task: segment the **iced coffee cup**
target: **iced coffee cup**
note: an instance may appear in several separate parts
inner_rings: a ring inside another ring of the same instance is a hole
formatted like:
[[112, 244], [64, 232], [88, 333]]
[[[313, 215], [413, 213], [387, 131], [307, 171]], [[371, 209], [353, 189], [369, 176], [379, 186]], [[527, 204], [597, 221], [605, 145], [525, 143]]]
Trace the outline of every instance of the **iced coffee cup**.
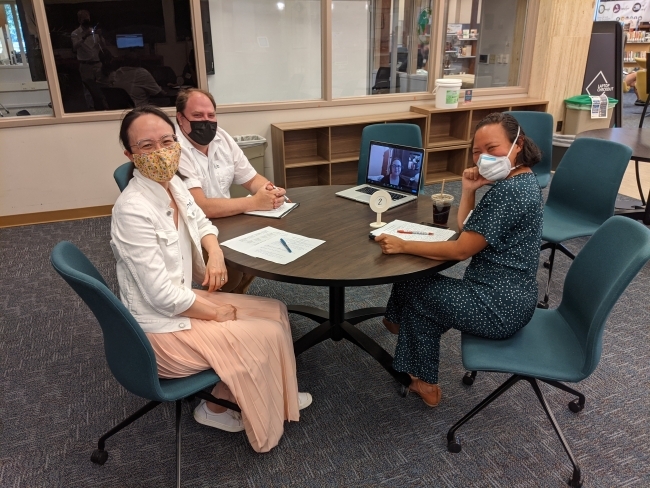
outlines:
[[454, 199], [453, 195], [441, 193], [431, 195], [433, 206], [433, 221], [435, 224], [446, 225], [448, 221], [451, 205]]

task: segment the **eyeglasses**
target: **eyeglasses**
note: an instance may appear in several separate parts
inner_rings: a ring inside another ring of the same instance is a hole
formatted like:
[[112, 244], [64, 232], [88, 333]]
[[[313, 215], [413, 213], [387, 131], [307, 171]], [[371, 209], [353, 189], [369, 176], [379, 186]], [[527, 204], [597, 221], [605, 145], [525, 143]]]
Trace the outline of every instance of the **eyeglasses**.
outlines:
[[161, 137], [158, 141], [151, 139], [144, 139], [139, 141], [134, 145], [129, 147], [138, 147], [139, 150], [145, 152], [150, 152], [154, 150], [158, 147], [167, 148], [172, 146], [177, 140], [177, 136], [173, 134], [168, 134]]

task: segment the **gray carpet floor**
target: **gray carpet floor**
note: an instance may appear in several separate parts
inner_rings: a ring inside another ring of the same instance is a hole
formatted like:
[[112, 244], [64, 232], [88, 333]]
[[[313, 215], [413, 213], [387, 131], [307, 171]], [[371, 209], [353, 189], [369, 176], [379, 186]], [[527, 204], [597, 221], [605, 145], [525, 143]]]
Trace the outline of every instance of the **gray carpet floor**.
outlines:
[[[458, 454], [447, 453], [445, 436], [449, 427], [504, 380], [504, 375], [481, 373], [472, 387], [463, 386], [459, 334], [452, 330], [443, 338], [441, 373], [442, 402], [438, 408], [427, 408], [417, 396], [400, 397], [397, 383], [371, 358], [348, 342], [325, 341], [297, 358], [299, 389], [313, 393], [314, 404], [302, 412], [300, 422], [287, 424], [281, 443], [268, 454], [256, 454], [243, 433], [231, 434], [197, 424], [191, 416], [192, 404], [183, 405], [183, 486], [265, 487], [270, 486], [321, 486], [562, 487], [570, 474], [570, 464], [528, 384], [520, 383], [460, 430], [464, 449]], [[104, 357], [101, 331], [92, 314], [49, 265], [49, 252], [59, 240], [71, 240], [85, 252], [116, 291], [115, 263], [109, 245], [109, 217], [0, 230], [0, 487], [108, 487], [173, 486], [175, 469], [174, 410], [171, 404], [161, 406], [108, 441], [109, 460], [99, 467], [88, 460], [100, 435], [146, 402], [123, 390], [110, 375]], [[593, 375], [578, 386], [587, 396], [586, 410], [576, 415], [566, 407], [572, 397], [542, 384], [542, 388], [583, 469], [586, 487], [650, 486], [650, 380], [650, 267], [645, 267], [629, 287], [613, 310], [605, 333], [602, 360]], [[307, 305], [327, 307], [327, 289], [255, 279], [249, 293]], [[347, 291], [347, 309], [385, 305], [390, 286], [352, 288]], [[359, 326], [392, 353], [396, 340], [375, 318]], [[569, 260], [558, 255], [550, 304], [557, 306]], [[297, 338], [316, 325], [307, 319], [291, 315], [292, 331]], [[462, 276], [463, 263], [444, 272], [452, 276]], [[585, 239], [568, 242], [569, 249], [578, 253]], [[540, 267], [538, 278], [541, 286], [547, 273]], [[447, 187], [458, 195], [459, 183]]]

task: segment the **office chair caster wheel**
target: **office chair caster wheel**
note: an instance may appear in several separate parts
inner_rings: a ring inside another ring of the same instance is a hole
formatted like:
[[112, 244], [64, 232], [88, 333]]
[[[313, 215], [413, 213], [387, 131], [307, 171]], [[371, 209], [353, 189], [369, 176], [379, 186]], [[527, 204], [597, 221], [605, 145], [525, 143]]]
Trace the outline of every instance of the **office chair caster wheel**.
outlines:
[[104, 450], [98, 449], [97, 449], [92, 453], [91, 457], [91, 461], [96, 464], [101, 465], [102, 465], [107, 461], [108, 457], [108, 452]]
[[576, 399], [568, 403], [568, 405], [569, 409], [574, 413], [578, 413], [584, 409], [584, 404], [582, 405], [580, 404], [578, 399]]
[[540, 301], [539, 301], [537, 305], [537, 308], [541, 309], [545, 309], [545, 310], [549, 308], [549, 306], [548, 302]]
[[466, 372], [463, 377], [462, 380], [463, 384], [469, 386], [473, 385], [474, 381], [476, 375], [471, 372]]
[[545, 269], [549, 269], [550, 267], [550, 261], [545, 261], [543, 264], [543, 266]]
[[453, 453], [457, 453], [461, 452], [462, 449], [459, 436], [458, 438], [457, 436], [455, 441], [449, 441], [447, 447], [449, 452]]

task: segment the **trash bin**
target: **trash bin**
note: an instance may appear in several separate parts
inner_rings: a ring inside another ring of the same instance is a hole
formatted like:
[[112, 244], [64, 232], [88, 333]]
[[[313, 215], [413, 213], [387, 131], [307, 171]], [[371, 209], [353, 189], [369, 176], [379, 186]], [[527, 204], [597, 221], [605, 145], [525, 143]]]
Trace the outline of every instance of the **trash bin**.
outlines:
[[575, 139], [574, 135], [553, 134], [553, 138], [552, 145], [553, 143], [552, 154], [552, 166], [551, 170], [555, 171], [561, 160], [568, 149]]
[[[247, 158], [258, 174], [264, 175], [264, 156], [267, 145], [267, 141], [264, 137], [257, 135], [241, 135], [237, 136], [232, 136], [234, 140], [242, 150]], [[233, 184], [231, 187], [230, 192], [231, 197], [245, 197], [249, 195], [249, 193], [245, 188], [240, 185]]]
[[570, 135], [574, 135], [589, 130], [595, 129], [610, 128], [614, 106], [618, 103], [618, 99], [608, 98], [609, 104], [606, 118], [591, 118], [591, 97], [588, 95], [579, 95], [565, 99], [565, 113], [563, 127], [563, 134]]

